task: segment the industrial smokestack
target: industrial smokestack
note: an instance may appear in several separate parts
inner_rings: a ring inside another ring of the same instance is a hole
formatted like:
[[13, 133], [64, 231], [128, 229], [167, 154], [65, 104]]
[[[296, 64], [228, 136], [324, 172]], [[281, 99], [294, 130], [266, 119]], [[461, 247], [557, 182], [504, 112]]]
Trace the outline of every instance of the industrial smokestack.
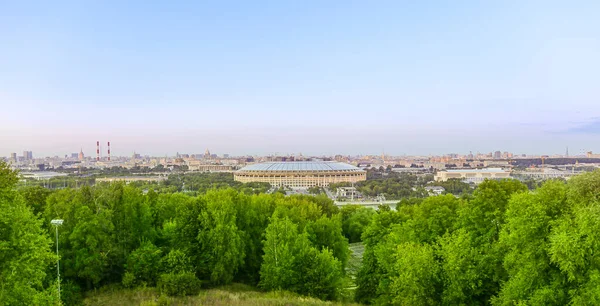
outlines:
[[97, 161], [100, 161], [100, 144], [98, 140], [97, 143]]
[[108, 149], [108, 161], [110, 161], [110, 142], [107, 143]]

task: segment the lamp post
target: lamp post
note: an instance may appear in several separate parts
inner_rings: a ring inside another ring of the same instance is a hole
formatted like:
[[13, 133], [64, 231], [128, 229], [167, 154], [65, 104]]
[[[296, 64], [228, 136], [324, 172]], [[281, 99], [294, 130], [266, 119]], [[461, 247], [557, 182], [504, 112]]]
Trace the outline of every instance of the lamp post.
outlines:
[[60, 276], [59, 259], [58, 240], [58, 227], [62, 225], [64, 221], [65, 220], [59, 219], [53, 219], [55, 220], [51, 220], [51, 224], [55, 226], [56, 232], [56, 244], [57, 264], [57, 274], [58, 288], [59, 306], [60, 304]]

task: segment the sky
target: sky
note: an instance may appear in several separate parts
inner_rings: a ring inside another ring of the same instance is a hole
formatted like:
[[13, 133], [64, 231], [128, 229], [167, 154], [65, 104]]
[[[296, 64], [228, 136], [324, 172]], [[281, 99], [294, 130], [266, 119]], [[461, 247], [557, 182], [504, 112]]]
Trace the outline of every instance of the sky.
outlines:
[[562, 154], [568, 145], [570, 154], [600, 150], [600, 1], [512, 1], [357, 1], [349, 0], [257, 1], [91, 1], [30, 1], [0, 0], [0, 157], [30, 149], [37, 156], [60, 156], [82, 150], [88, 155], [94, 155], [96, 141], [111, 142], [113, 155], [148, 154], [203, 153], [206, 148], [217, 154], [378, 154], [403, 155], [505, 151], [534, 154]]

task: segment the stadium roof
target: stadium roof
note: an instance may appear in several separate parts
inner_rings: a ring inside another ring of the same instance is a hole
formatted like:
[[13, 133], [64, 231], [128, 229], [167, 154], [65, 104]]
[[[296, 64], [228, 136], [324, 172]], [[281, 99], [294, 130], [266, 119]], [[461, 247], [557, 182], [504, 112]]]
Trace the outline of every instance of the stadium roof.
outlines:
[[239, 170], [240, 172], [245, 171], [274, 171], [272, 172], [281, 171], [360, 171], [364, 171], [356, 167], [345, 163], [337, 162], [311, 161], [303, 161], [301, 162], [268, 162], [249, 165]]

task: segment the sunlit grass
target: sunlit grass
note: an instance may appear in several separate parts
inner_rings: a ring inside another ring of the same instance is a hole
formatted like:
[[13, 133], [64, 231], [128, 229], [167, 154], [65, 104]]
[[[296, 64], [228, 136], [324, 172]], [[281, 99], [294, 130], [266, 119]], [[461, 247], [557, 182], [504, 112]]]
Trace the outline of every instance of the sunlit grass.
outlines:
[[241, 284], [233, 284], [226, 286], [203, 290], [196, 296], [180, 297], [169, 297], [162, 295], [154, 288], [121, 289], [117, 287], [111, 287], [89, 293], [84, 301], [84, 305], [144, 305], [148, 306], [153, 305], [232, 305], [236, 306], [271, 305], [297, 305], [301, 306], [308, 305], [350, 305], [336, 302], [328, 302], [309, 297], [302, 296], [286, 291], [262, 292], [253, 287]]

